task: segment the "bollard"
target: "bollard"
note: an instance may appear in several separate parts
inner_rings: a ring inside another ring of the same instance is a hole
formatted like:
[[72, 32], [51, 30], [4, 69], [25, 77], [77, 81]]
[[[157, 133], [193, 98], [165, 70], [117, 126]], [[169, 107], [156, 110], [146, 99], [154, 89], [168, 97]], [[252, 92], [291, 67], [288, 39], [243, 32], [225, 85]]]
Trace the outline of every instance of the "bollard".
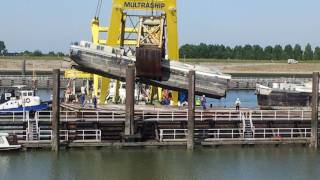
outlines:
[[188, 89], [188, 130], [187, 145], [187, 149], [192, 150], [194, 149], [194, 136], [195, 118], [195, 72], [194, 70], [190, 70], [189, 73], [188, 81], [189, 79], [188, 86], [189, 86]]
[[312, 97], [312, 111], [311, 128], [311, 142], [310, 146], [316, 148], [317, 148], [318, 144], [318, 115], [319, 91], [319, 72], [314, 72], [313, 75], [313, 80]]
[[134, 135], [134, 104], [135, 80], [135, 67], [133, 64], [129, 64], [126, 70], [126, 96], [125, 107], [126, 111], [125, 128], [125, 136]]
[[59, 152], [60, 144], [60, 134], [59, 130], [60, 130], [59, 126], [60, 122], [60, 70], [58, 69], [54, 69], [53, 72], [53, 78], [52, 97], [52, 137], [51, 142], [52, 140], [52, 150], [56, 152]]

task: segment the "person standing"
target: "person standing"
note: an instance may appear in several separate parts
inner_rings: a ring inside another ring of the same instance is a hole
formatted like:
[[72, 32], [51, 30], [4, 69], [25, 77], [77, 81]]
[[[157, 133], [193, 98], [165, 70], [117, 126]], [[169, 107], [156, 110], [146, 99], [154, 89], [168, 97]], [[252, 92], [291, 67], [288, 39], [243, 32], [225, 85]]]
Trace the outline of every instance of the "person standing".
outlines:
[[85, 94], [82, 94], [80, 97], [80, 102], [83, 109], [85, 105]]
[[93, 101], [94, 108], [96, 111], [97, 107], [97, 98], [94, 94]]
[[239, 98], [237, 98], [235, 102], [236, 110], [239, 111], [240, 109], [241, 102]]
[[204, 110], [206, 110], [206, 98], [204, 94], [201, 98], [201, 105]]

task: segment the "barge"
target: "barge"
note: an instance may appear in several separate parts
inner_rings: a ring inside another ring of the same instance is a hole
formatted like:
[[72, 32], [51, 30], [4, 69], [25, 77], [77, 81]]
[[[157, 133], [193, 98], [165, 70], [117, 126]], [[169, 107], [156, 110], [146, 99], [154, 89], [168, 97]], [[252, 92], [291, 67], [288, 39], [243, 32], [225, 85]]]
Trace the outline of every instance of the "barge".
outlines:
[[260, 84], [256, 84], [256, 92], [257, 96], [258, 104], [261, 108], [274, 107], [306, 107], [311, 105], [312, 93], [312, 85], [309, 83], [296, 84], [286, 83], [273, 83], [271, 87], [264, 86]]
[[[146, 84], [161, 87], [167, 89], [181, 91], [186, 91], [188, 88], [188, 74], [191, 69], [196, 70], [196, 95], [205, 95], [214, 98], [220, 98], [225, 97], [229, 81], [231, 80], [231, 76], [221, 73], [215, 69], [195, 65], [195, 66], [175, 61], [170, 61], [166, 59], [162, 59], [161, 64], [161, 78], [155, 79], [142, 77], [137, 76], [136, 81]], [[130, 55], [123, 50], [123, 49], [100, 45], [96, 45], [90, 42], [82, 41], [80, 43], [72, 45], [70, 51], [70, 58], [76, 63], [75, 68], [82, 71], [97, 74], [114, 79], [124, 81], [125, 77], [126, 69], [129, 64], [135, 64], [136, 60], [135, 56]]]

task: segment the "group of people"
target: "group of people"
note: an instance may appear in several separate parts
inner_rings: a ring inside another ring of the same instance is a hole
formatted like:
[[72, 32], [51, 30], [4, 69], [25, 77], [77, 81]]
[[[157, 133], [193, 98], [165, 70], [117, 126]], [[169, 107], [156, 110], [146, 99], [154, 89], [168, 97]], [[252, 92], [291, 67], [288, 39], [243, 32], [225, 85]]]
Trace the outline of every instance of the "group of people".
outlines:
[[[172, 95], [169, 90], [164, 90], [162, 95], [162, 99], [161, 104], [164, 105], [170, 105], [172, 99]], [[86, 89], [82, 87], [81, 90], [81, 94], [79, 98], [81, 105], [82, 109], [83, 108], [85, 107], [87, 94]], [[207, 100], [205, 95], [204, 95], [200, 97], [200, 105], [204, 111], [205, 110], [207, 109]], [[97, 110], [97, 104], [98, 102], [96, 94], [95, 96], [94, 94], [92, 98], [92, 102], [95, 110], [96, 108]], [[235, 106], [237, 111], [241, 110], [240, 109], [241, 102], [239, 98], [237, 98], [235, 102]], [[210, 106], [212, 109], [212, 104]], [[199, 98], [198, 101], [199, 103]]]
[[[207, 103], [206, 96], [204, 95], [200, 98], [200, 102], [202, 109], [206, 110], [207, 109], [206, 105]], [[240, 109], [240, 107], [241, 103], [240, 98], [237, 98], [235, 102], [235, 106], [237, 111], [241, 110]], [[212, 104], [210, 106], [212, 109]]]
[[170, 105], [171, 104], [172, 96], [172, 94], [168, 91], [170, 90], [163, 90], [162, 93], [162, 97], [161, 104], [164, 105]]
[[[87, 92], [85, 88], [86, 87], [81, 87], [81, 94], [79, 100], [80, 98], [81, 107], [84, 108], [86, 103], [86, 100]], [[92, 100], [92, 104], [93, 102], [94, 109], [97, 109], [97, 96], [95, 95], [93, 95]]]
[[[171, 97], [169, 93], [165, 91], [164, 90], [163, 97], [161, 103], [163, 105], [170, 105]], [[200, 97], [200, 105], [204, 111], [205, 110], [207, 109], [207, 100], [205, 95], [204, 95]], [[240, 98], [237, 98], [235, 102], [235, 106], [237, 111], [241, 110], [240, 109], [240, 107], [241, 103]], [[212, 104], [210, 106], [212, 109]]]

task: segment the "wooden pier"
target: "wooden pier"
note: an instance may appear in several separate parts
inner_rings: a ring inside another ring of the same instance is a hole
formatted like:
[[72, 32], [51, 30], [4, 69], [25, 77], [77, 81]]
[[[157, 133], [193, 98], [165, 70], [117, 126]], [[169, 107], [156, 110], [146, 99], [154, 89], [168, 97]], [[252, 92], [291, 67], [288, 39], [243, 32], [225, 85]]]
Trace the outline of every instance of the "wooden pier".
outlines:
[[[141, 135], [141, 140], [132, 142], [122, 142], [122, 135], [125, 130], [125, 110], [79, 111], [60, 111], [60, 141], [63, 147], [138, 147], [158, 146], [156, 147], [169, 146], [186, 146], [188, 133], [188, 112], [186, 109], [182, 110], [163, 110], [165, 109], [151, 110], [136, 110], [134, 117], [134, 130]], [[196, 144], [205, 146], [214, 145], [240, 145], [253, 144], [259, 145], [290, 144], [309, 144], [311, 136], [311, 110], [259, 110], [254, 109], [241, 111], [229, 110], [196, 110], [194, 115], [195, 119], [195, 127], [194, 136]], [[27, 148], [51, 147], [52, 129], [52, 121], [53, 115], [51, 111], [41, 111], [34, 114], [26, 113], [25, 119], [22, 112], [10, 112], [0, 115], [0, 132], [6, 132], [17, 135], [20, 143]], [[252, 128], [253, 136], [249, 138], [244, 135], [246, 123], [250, 123]]]
[[[58, 70], [54, 71], [53, 86], [54, 97], [53, 102], [53, 111], [41, 111], [33, 113], [25, 112], [0, 112], [0, 131], [16, 135], [20, 144], [27, 148], [50, 147], [57, 152], [61, 145], [67, 147], [130, 147], [153, 146], [186, 146], [192, 150], [195, 144], [206, 146], [215, 145], [252, 145], [307, 144], [317, 148], [319, 137], [318, 111], [318, 98], [314, 99], [312, 110], [270, 110], [244, 109], [237, 111], [229, 109], [203, 110], [195, 110], [193, 97], [189, 102], [190, 106], [186, 109], [168, 108], [149, 106], [134, 106], [134, 80], [134, 68], [127, 67], [127, 97], [131, 97], [127, 102], [125, 108], [108, 106], [102, 109], [84, 109], [72, 104], [63, 104], [60, 111], [59, 96], [60, 75]], [[189, 79], [189, 96], [194, 97], [195, 91], [195, 72], [190, 70]], [[314, 73], [314, 88], [313, 92], [318, 92], [319, 73]], [[318, 97], [317, 93], [312, 97]]]

